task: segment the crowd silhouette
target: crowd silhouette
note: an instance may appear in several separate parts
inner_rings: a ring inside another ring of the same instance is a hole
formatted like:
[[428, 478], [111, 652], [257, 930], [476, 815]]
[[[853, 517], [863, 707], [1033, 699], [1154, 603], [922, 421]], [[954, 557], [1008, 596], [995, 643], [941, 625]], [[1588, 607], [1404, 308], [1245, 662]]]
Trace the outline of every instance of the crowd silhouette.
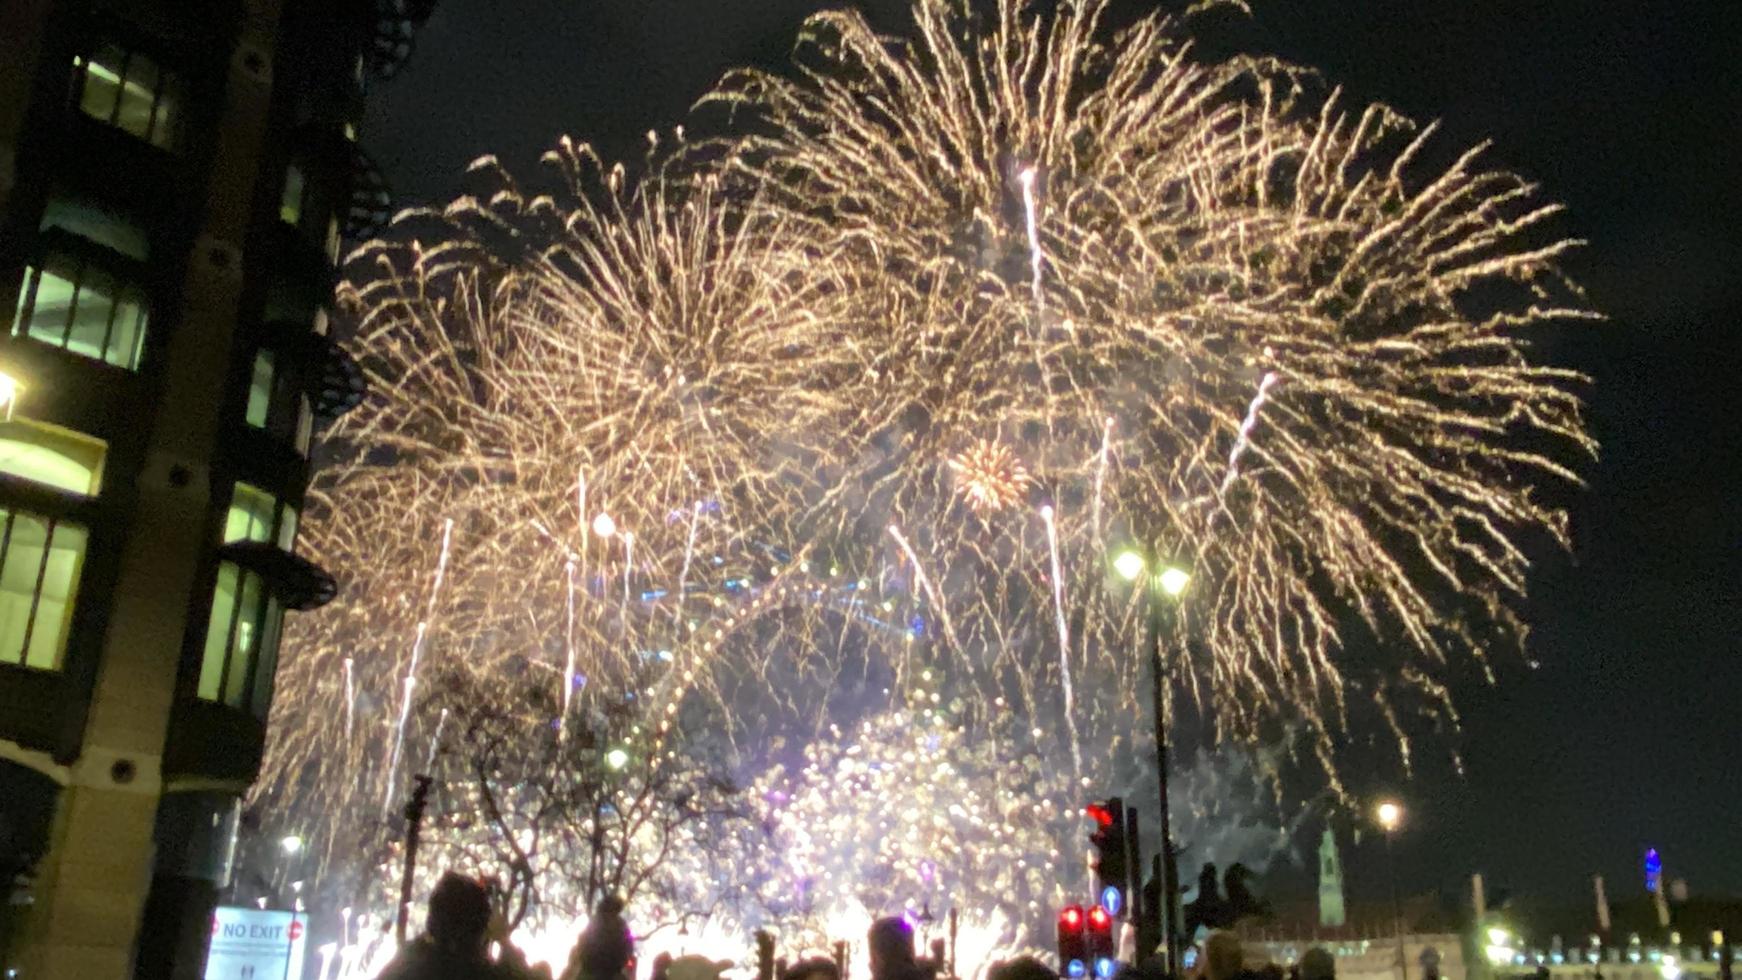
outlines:
[[[531, 964], [511, 940], [506, 919], [484, 884], [449, 870], [438, 882], [429, 897], [425, 933], [404, 945], [378, 980], [636, 980], [635, 942], [621, 897], [608, 896], [599, 901], [559, 975], [547, 963]], [[1335, 960], [1324, 948], [1312, 947], [1287, 971], [1275, 963], [1248, 969], [1241, 940], [1233, 931], [1209, 931], [1194, 962], [1180, 975], [1169, 974], [1159, 956], [1121, 966], [1113, 980], [1335, 980]], [[930, 957], [919, 957], [912, 925], [903, 917], [888, 917], [875, 920], [866, 937], [871, 980], [956, 980], [941, 941], [933, 944]], [[1220, 897], [1213, 864], [1204, 868], [1197, 901], [1187, 908], [1189, 920], [1201, 926], [1224, 920], [1229, 907], [1250, 905], [1243, 868], [1231, 867], [1227, 876], [1228, 900]], [[812, 957], [788, 964], [774, 962], [771, 955], [758, 955], [757, 980], [843, 980], [844, 958]], [[696, 956], [671, 957], [663, 952], [650, 963], [648, 980], [717, 980], [735, 964]], [[1060, 980], [1060, 972], [1034, 956], [1020, 956], [989, 965], [983, 980]], [[772, 948], [769, 938], [758, 944]]]

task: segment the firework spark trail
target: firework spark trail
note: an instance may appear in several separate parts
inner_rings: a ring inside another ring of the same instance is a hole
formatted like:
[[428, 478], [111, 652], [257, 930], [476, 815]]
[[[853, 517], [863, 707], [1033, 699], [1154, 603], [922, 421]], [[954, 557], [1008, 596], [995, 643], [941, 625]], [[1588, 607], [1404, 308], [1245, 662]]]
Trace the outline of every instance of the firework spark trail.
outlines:
[[430, 740], [425, 761], [424, 772], [432, 772], [441, 743], [443, 733], [450, 711], [445, 707], [440, 710], [435, 728]]
[[566, 732], [574, 687], [577, 651], [575, 637], [576, 595], [576, 565], [572, 559], [564, 564], [566, 583], [565, 608], [565, 661], [562, 676], [562, 712], [558, 722], [560, 728]]
[[634, 551], [635, 535], [630, 531], [624, 530], [619, 533], [624, 546], [623, 601], [625, 606], [629, 605], [631, 593], [631, 579], [634, 567]]
[[1058, 539], [1054, 508], [1049, 504], [1041, 507], [1039, 512], [1046, 529], [1050, 560], [1050, 581], [1053, 600], [1058, 647], [1058, 657], [1064, 713], [1069, 739], [1074, 778], [1082, 779], [1081, 737], [1077, 727], [1075, 697], [1069, 661], [1070, 642], [1064, 595], [1063, 574], [1059, 558]]
[[1037, 206], [1035, 188], [1037, 174], [1034, 166], [1027, 166], [1020, 172], [1019, 179], [1022, 189], [1025, 214], [1025, 225], [1030, 255], [1032, 297], [1037, 313], [1043, 311], [1042, 268], [1043, 259], [1038, 232]]
[[443, 521], [440, 551], [424, 617], [416, 626], [410, 659], [403, 682], [401, 704], [390, 753], [387, 760], [382, 810], [383, 816], [390, 809], [394, 797], [397, 772], [416, 683], [417, 668], [421, 657], [429, 626], [433, 619], [447, 571], [454, 522], [451, 517]]
[[412, 655], [401, 689], [401, 703], [389, 756], [386, 761], [385, 787], [381, 807], [381, 815], [383, 819], [391, 808], [396, 787], [396, 778], [400, 757], [404, 742], [406, 724], [410, 716], [410, 708], [416, 685], [416, 672], [424, 640], [427, 634], [427, 623], [419, 623], [416, 629]]
[[345, 742], [350, 743], [354, 730], [355, 692], [354, 669], [354, 657], [346, 656], [343, 662], [345, 678], [344, 683], [345, 723]]
[[1237, 438], [1228, 458], [1226, 474], [1218, 489], [1218, 497], [1224, 497], [1238, 476], [1240, 459], [1249, 446], [1251, 436], [1257, 425], [1260, 411], [1268, 400], [1270, 391], [1280, 381], [1276, 371], [1267, 371], [1263, 376], [1239, 428]]
[[899, 527], [892, 524], [887, 527], [888, 534], [897, 542], [913, 569], [915, 583], [929, 600], [933, 609], [937, 612], [945, 627], [945, 631], [953, 646], [959, 647], [960, 643], [956, 638], [955, 630], [949, 616], [949, 606], [937, 592], [922, 565], [917, 554]]
[[1102, 541], [1102, 527], [1101, 523], [1103, 494], [1107, 469], [1110, 457], [1115, 419], [1109, 415], [1103, 423], [1100, 447], [1096, 456], [1093, 499], [1090, 522], [1094, 541], [1099, 545]]

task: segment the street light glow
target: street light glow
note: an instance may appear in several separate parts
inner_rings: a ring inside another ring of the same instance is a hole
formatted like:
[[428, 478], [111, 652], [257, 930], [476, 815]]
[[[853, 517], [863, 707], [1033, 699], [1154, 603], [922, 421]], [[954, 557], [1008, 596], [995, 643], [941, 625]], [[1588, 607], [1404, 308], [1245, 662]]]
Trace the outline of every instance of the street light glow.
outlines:
[[1190, 574], [1184, 570], [1176, 567], [1169, 566], [1163, 570], [1160, 576], [1160, 584], [1164, 592], [1170, 596], [1177, 597], [1185, 590], [1190, 580]]
[[1377, 807], [1377, 818], [1382, 829], [1389, 833], [1399, 825], [1403, 814], [1402, 807], [1394, 801], [1384, 801]]
[[629, 763], [629, 755], [626, 750], [620, 747], [614, 747], [605, 754], [604, 761], [608, 768], [614, 771], [623, 769]]
[[22, 386], [15, 376], [0, 370], [0, 410], [3, 410], [5, 420], [10, 421]]
[[283, 851], [288, 855], [296, 855], [302, 849], [303, 841], [300, 836], [290, 835], [281, 839], [280, 844]]
[[601, 537], [610, 538], [616, 533], [617, 527], [615, 521], [608, 513], [600, 512], [593, 520], [591, 525], [594, 532]]
[[1126, 550], [1121, 552], [1115, 557], [1114, 564], [1115, 569], [1120, 576], [1128, 582], [1135, 581], [1144, 572], [1145, 562], [1142, 556], [1133, 550]]

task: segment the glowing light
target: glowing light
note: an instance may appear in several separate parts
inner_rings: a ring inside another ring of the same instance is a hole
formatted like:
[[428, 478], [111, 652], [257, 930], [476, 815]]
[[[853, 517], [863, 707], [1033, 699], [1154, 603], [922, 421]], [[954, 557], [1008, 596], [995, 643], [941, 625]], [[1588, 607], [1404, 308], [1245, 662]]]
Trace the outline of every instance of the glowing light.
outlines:
[[288, 855], [296, 855], [302, 850], [304, 843], [303, 839], [299, 836], [295, 835], [287, 835], [280, 839], [279, 844], [284, 853]]
[[620, 747], [614, 747], [605, 754], [604, 759], [606, 766], [613, 771], [622, 770], [630, 760], [630, 755], [626, 750]]
[[0, 410], [4, 411], [4, 417], [8, 422], [12, 419], [13, 413], [23, 389], [21, 383], [11, 374], [0, 370]]
[[1188, 585], [1191, 577], [1189, 573], [1177, 567], [1169, 567], [1164, 569], [1159, 578], [1159, 582], [1164, 592], [1170, 596], [1176, 597], [1182, 594]]
[[1134, 582], [1143, 574], [1146, 564], [1142, 555], [1134, 551], [1127, 550], [1119, 553], [1116, 557], [1114, 563], [1115, 569], [1120, 576], [1127, 581]]
[[1395, 830], [1399, 825], [1403, 816], [1403, 809], [1397, 802], [1388, 800], [1380, 803], [1376, 809], [1377, 819], [1382, 829], [1388, 833]]
[[600, 512], [593, 518], [591, 525], [593, 532], [600, 537], [609, 538], [615, 535], [618, 529], [615, 519], [608, 513]]

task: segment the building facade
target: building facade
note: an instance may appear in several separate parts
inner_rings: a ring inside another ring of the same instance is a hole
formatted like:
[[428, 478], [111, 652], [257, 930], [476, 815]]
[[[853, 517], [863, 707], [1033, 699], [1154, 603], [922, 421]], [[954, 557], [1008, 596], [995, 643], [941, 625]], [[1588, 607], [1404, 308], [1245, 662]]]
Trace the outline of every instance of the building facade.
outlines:
[[0, 309], [11, 315], [0, 337], [0, 869], [11, 888], [0, 913], [0, 963], [23, 978], [199, 977], [212, 906], [228, 883], [239, 802], [259, 767], [283, 618], [331, 599], [335, 578], [295, 554], [312, 431], [361, 397], [360, 372], [327, 336], [339, 244], [385, 216], [384, 194], [356, 143], [365, 80], [396, 69], [427, 6], [414, 0], [5, 0], [0, 18]]

